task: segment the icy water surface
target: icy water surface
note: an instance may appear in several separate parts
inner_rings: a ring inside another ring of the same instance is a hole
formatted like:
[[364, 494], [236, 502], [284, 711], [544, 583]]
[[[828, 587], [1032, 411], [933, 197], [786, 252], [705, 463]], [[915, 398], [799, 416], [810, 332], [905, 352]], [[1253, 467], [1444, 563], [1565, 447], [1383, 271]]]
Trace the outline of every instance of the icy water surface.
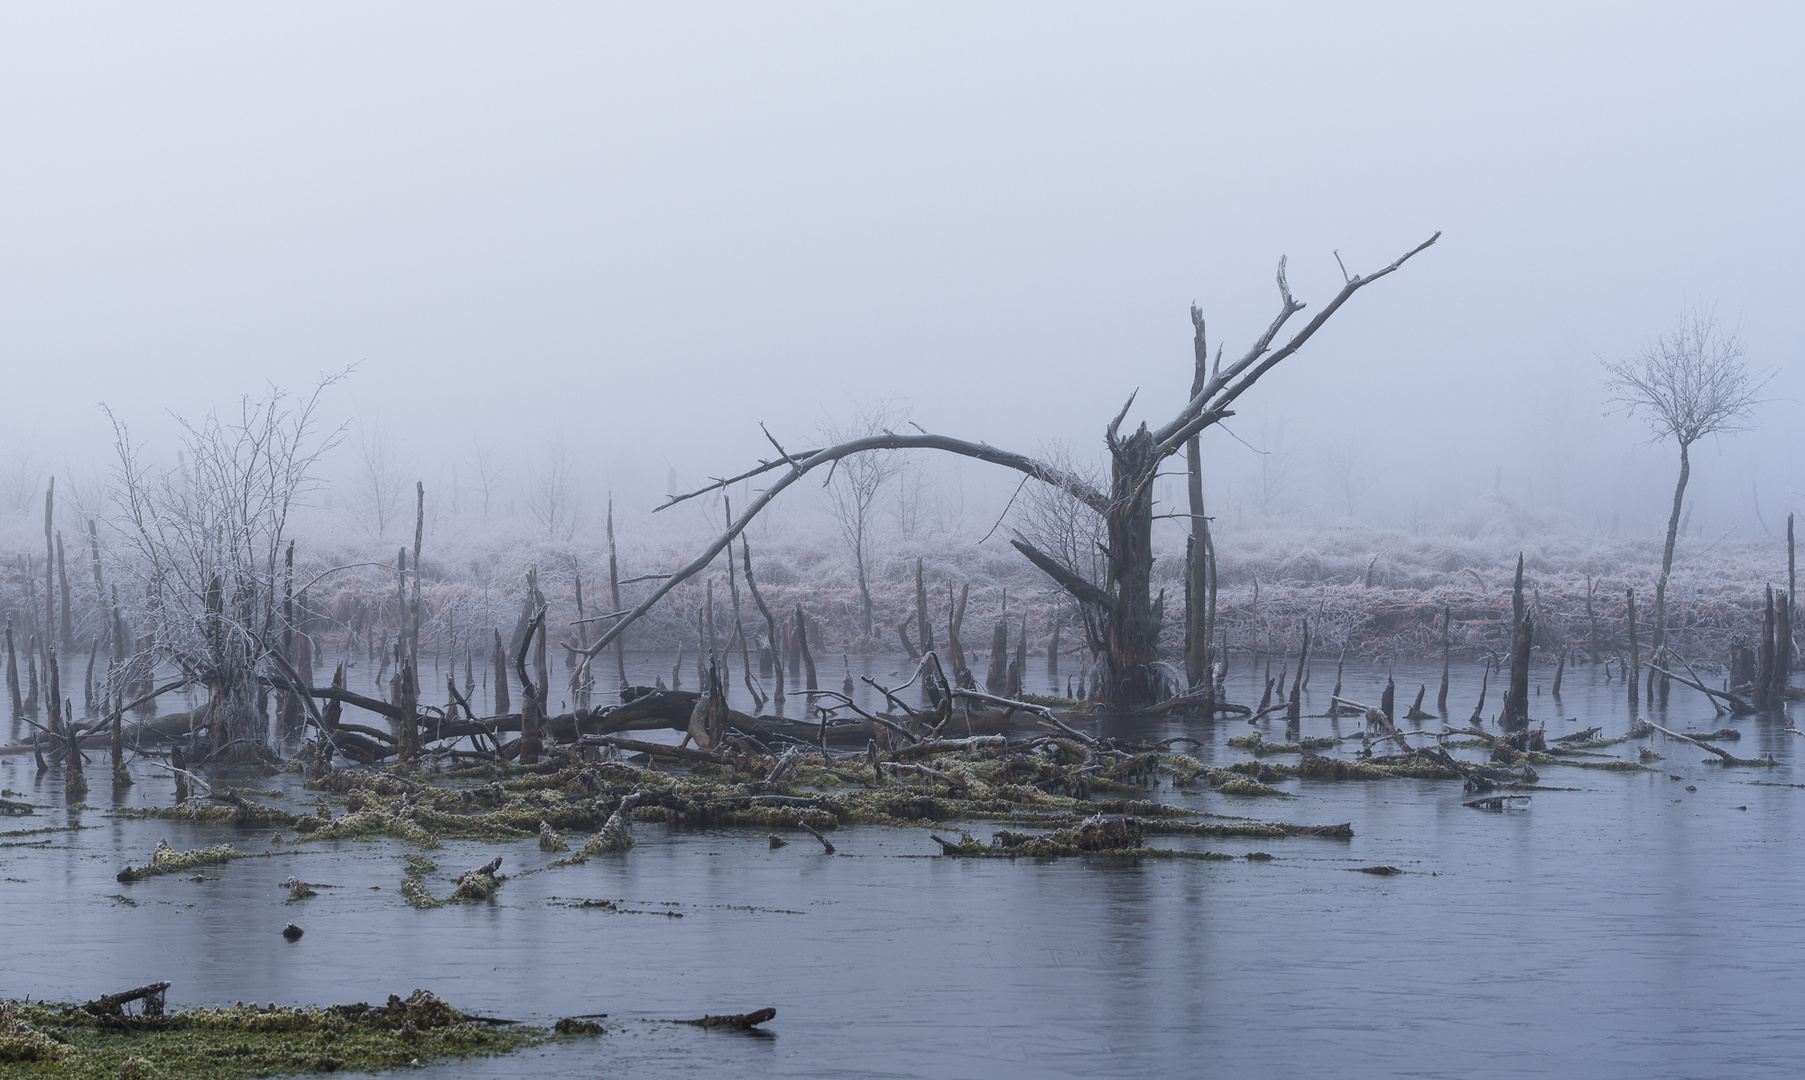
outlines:
[[[1499, 814], [1464, 808], [1460, 786], [1448, 782], [1286, 783], [1291, 801], [1160, 791], [1156, 796], [1208, 811], [1314, 824], [1352, 822], [1354, 838], [1206, 841], [1197, 846], [1238, 855], [1263, 849], [1272, 862], [949, 860], [922, 830], [840, 829], [833, 858], [803, 833], [773, 852], [761, 832], [639, 829], [629, 855], [507, 880], [492, 902], [417, 912], [402, 901], [399, 842], [327, 844], [123, 886], [113, 878], [123, 864], [144, 862], [160, 836], [180, 849], [227, 841], [262, 852], [266, 836], [105, 815], [113, 794], [97, 767], [91, 809], [66, 816], [84, 831], [0, 838], [0, 995], [76, 999], [168, 978], [171, 1003], [360, 1001], [428, 987], [471, 1012], [541, 1021], [575, 1013], [609, 1012], [612, 1034], [506, 1058], [440, 1067], [437, 1075], [479, 1077], [1191, 1077], [1745, 1077], [1797, 1075], [1805, 1036], [1798, 1006], [1805, 960], [1805, 792], [1800, 769], [1724, 769], [1693, 748], [1656, 739], [1659, 771], [1623, 774], [1550, 766], [1526, 810]], [[1630, 722], [1619, 684], [1587, 666], [1568, 670], [1563, 700], [1534, 698], [1551, 736], [1595, 725], [1620, 735]], [[0, 784], [51, 810], [0, 822], [5, 831], [65, 823], [60, 775], [11, 757], [0, 763]], [[513, 875], [552, 860], [529, 840], [509, 845], [453, 843], [434, 853], [441, 896], [451, 876], [500, 854]], [[1155, 723], [1123, 735], [1203, 739], [1199, 756], [1222, 763], [1246, 757], [1223, 742], [1250, 729], [1245, 720]], [[1772, 718], [1742, 718], [1736, 754], [1805, 761], [1805, 742]], [[766, 1035], [727, 1034], [645, 1021], [776, 1006]], [[1677, 687], [1660, 723], [1680, 731], [1723, 727], [1701, 695]], [[170, 781], [144, 766], [124, 800], [168, 802]], [[1385, 671], [1364, 667], [1347, 675], [1346, 696], [1376, 704]], [[286, 776], [240, 782], [286, 792], [273, 803], [305, 810], [315, 799]], [[1449, 711], [1462, 725], [1477, 695], [1477, 671], [1458, 673]], [[337, 886], [292, 906], [278, 883], [290, 875]], [[1334, 670], [1316, 666], [1305, 711], [1325, 710]], [[1307, 718], [1305, 735], [1356, 731], [1356, 721]], [[1400, 709], [1421, 683], [1439, 674], [1399, 670]], [[901, 658], [853, 659], [854, 670], [887, 677]], [[632, 914], [563, 906], [585, 898], [619, 900]], [[672, 658], [644, 656], [635, 669], [669, 678]], [[1239, 671], [1232, 697], [1258, 699], [1252, 671]], [[842, 661], [823, 659], [822, 684], [839, 688]], [[1349, 871], [1378, 863], [1407, 871], [1384, 879]], [[292, 945], [278, 933], [291, 920], [307, 931]]]

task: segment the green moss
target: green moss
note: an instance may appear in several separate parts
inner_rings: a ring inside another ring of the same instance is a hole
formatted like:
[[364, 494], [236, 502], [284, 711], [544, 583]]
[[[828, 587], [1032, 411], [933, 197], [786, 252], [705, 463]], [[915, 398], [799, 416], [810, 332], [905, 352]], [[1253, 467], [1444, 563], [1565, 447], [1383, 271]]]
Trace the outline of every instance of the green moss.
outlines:
[[425, 857], [410, 853], [403, 857], [407, 867], [399, 890], [410, 905], [420, 909], [429, 909], [442, 906], [443, 902], [432, 896], [423, 879], [425, 875], [436, 873], [438, 868], [436, 863]]
[[1253, 780], [1240, 778], [1223, 783], [1217, 790], [1222, 794], [1238, 796], [1266, 796], [1291, 797], [1288, 793]]
[[385, 1006], [354, 1005], [323, 1008], [283, 1008], [243, 1005], [131, 1016], [77, 1006], [0, 1002], [0, 1062], [15, 1064], [5, 1074], [58, 1080], [112, 1080], [133, 1077], [191, 1078], [195, 1080], [236, 1080], [253, 1077], [402, 1068], [439, 1060], [504, 1053], [548, 1041], [552, 1033], [528, 1025], [496, 1027], [466, 1020], [461, 1013], [433, 995], [417, 990], [405, 1000], [392, 995]]
[[1257, 755], [1297, 753], [1307, 750], [1313, 751], [1332, 748], [1339, 744], [1339, 739], [1331, 737], [1305, 738], [1294, 742], [1267, 743], [1260, 732], [1254, 731], [1245, 735], [1232, 737], [1227, 740], [1227, 745], [1234, 748], [1247, 750]]
[[413, 876], [404, 876], [399, 891], [411, 906], [424, 910], [443, 906], [443, 902], [435, 898], [422, 880]]
[[1635, 761], [1613, 758], [1593, 760], [1583, 760], [1565, 757], [1560, 757], [1540, 752], [1530, 752], [1527, 756], [1531, 764], [1544, 766], [1557, 765], [1606, 771], [1626, 772], [1645, 771], [1654, 771]]
[[606, 1033], [605, 1027], [600, 1023], [589, 1019], [570, 1017], [559, 1019], [554, 1026], [554, 1030], [557, 1034], [567, 1036], [590, 1035], [601, 1035]]
[[165, 841], [160, 839], [149, 863], [140, 867], [127, 866], [116, 875], [118, 881], [128, 883], [150, 877], [189, 870], [204, 866], [221, 864], [244, 857], [229, 844], [178, 852]]

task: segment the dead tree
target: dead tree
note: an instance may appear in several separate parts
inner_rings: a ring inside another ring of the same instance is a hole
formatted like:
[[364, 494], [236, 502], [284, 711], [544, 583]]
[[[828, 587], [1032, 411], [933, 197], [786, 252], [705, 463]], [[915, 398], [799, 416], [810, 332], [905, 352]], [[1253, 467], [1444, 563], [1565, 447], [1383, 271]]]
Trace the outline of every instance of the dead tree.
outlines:
[[521, 732], [518, 742], [518, 761], [522, 764], [535, 764], [543, 748], [542, 726], [546, 713], [546, 679], [543, 644], [545, 609], [541, 605], [527, 625], [526, 643], [538, 642], [538, 654], [536, 664], [537, 684], [527, 670], [526, 663], [528, 648], [524, 644], [515, 657], [516, 670], [522, 685]]
[[986, 690], [993, 694], [1005, 694], [1007, 679], [1008, 630], [1006, 617], [999, 618], [994, 628], [986, 680]]
[[1662, 334], [1632, 358], [1606, 362], [1611, 403], [1633, 415], [1642, 413], [1656, 441], [1671, 439], [1679, 446], [1680, 467], [1666, 532], [1660, 575], [1657, 580], [1651, 656], [1658, 663], [1667, 662], [1664, 654], [1667, 623], [1665, 600], [1690, 472], [1689, 447], [1707, 435], [1746, 432], [1772, 373], [1750, 370], [1737, 331], [1723, 332], [1710, 312], [1695, 309], [1684, 313], [1673, 331]]
[[[754, 702], [753, 712], [762, 711], [766, 698], [753, 676], [745, 630], [741, 615], [740, 600], [735, 569], [730, 549], [726, 561], [734, 622], [734, 632], [739, 642], [744, 682], [746, 687]], [[729, 525], [732, 518], [730, 501], [724, 498], [724, 506]]]
[[143, 460], [124, 423], [113, 417], [116, 461], [113, 501], [119, 507], [118, 528], [134, 558], [120, 563], [126, 573], [139, 577], [126, 594], [146, 598], [134, 617], [151, 649], [146, 664], [164, 660], [197, 674], [209, 697], [196, 726], [207, 728], [211, 757], [245, 760], [265, 757], [269, 723], [261, 697], [279, 646], [272, 623], [280, 585], [276, 579], [291, 509], [314, 486], [313, 467], [343, 431], [319, 432], [317, 414], [329, 377], [304, 398], [276, 391], [259, 400], [244, 398], [236, 415], [182, 424], [183, 463], [177, 468], [155, 468]]
[[1513, 621], [1511, 633], [1510, 673], [1500, 717], [1500, 726], [1507, 732], [1524, 731], [1528, 726], [1528, 687], [1530, 654], [1533, 635], [1533, 619], [1527, 612], [1524, 596], [1524, 558], [1520, 552], [1513, 590]]
[[1447, 698], [1450, 686], [1451, 628], [1451, 605], [1445, 605], [1442, 623], [1442, 641], [1443, 661], [1441, 679], [1438, 692], [1437, 705], [1438, 712], [1446, 716]]
[[[742, 535], [741, 540], [744, 572], [749, 591], [766, 623], [768, 648], [774, 680], [772, 698], [773, 702], [781, 704], [784, 699], [784, 669], [777, 620], [759, 590], [755, 579], [748, 543]], [[618, 592], [615, 599], [618, 611]]]
[[[873, 522], [881, 490], [897, 475], [902, 463], [892, 454], [878, 452], [850, 457], [831, 470], [826, 484], [832, 512], [852, 556], [861, 601], [862, 633], [869, 640], [874, 632], [873, 603], [869, 587], [867, 567]], [[900, 426], [906, 417], [893, 398], [869, 407], [860, 407], [851, 422], [844, 427], [827, 429], [826, 436], [831, 441], [876, 434]]]
[[1629, 668], [1625, 677], [1629, 710], [1632, 718], [1637, 717], [1639, 708], [1638, 689], [1640, 662], [1635, 608], [1634, 589], [1629, 587], [1626, 592], [1627, 629], [1630, 655]]
[[918, 630], [920, 655], [924, 656], [935, 649], [932, 626], [928, 613], [927, 593], [925, 582], [923, 558], [918, 557], [916, 561], [916, 618]]
[[[619, 574], [612, 508], [612, 498], [609, 494], [606, 523], [606, 533], [609, 549], [610, 599], [613, 612], [622, 611]], [[616, 635], [613, 642], [613, 648], [617, 669], [618, 685], [623, 688], [628, 684], [624, 664], [624, 637]], [[758, 593], [752, 584], [749, 551], [746, 556], [746, 571], [748, 583], [756, 599]]]
[[[1185, 568], [1186, 612], [1184, 660], [1188, 694], [1202, 697], [1201, 707], [1207, 713], [1213, 711], [1214, 697], [1212, 647], [1214, 600], [1214, 554], [1203, 496], [1203, 479], [1200, 436], [1194, 435], [1186, 443], [1186, 468], [1189, 517]], [[1194, 330], [1194, 376], [1191, 391], [1193, 397], [1200, 395], [1208, 384], [1209, 362], [1205, 320], [1201, 309], [1193, 304], [1190, 311]], [[1220, 347], [1216, 359], [1220, 363]]]
[[[954, 685], [968, 689], [974, 688], [974, 682], [968, 667], [960, 634], [969, 595], [969, 581], [961, 587], [957, 597], [952, 596], [950, 583], [949, 591], [948, 660], [952, 664]], [[919, 659], [918, 655], [910, 659]]]
[[1089, 645], [1100, 660], [1100, 698], [1108, 708], [1125, 711], [1148, 707], [1164, 697], [1165, 680], [1158, 662], [1161, 607], [1152, 593], [1152, 487], [1162, 464], [1205, 430], [1232, 415], [1235, 402], [1275, 366], [1296, 353], [1360, 289], [1392, 273], [1439, 238], [1439, 232], [1373, 274], [1345, 276], [1342, 288], [1318, 313], [1280, 345], [1274, 345], [1287, 324], [1305, 307], [1290, 291], [1282, 258], [1277, 272], [1280, 311], [1241, 357], [1225, 366], [1212, 365], [1210, 377], [1170, 420], [1152, 429], [1144, 423], [1126, 434], [1122, 429], [1133, 395], [1104, 430], [1111, 473], [1107, 493], [1041, 460], [981, 443], [924, 432], [905, 434], [886, 432], [794, 454], [772, 439], [779, 455], [752, 469], [667, 501], [661, 508], [768, 473], [777, 474], [727, 530], [598, 638], [588, 651], [592, 657], [684, 580], [706, 569], [741, 530], [790, 485], [814, 470], [858, 454], [899, 450], [930, 450], [955, 454], [1007, 467], [1068, 493], [1103, 519], [1105, 536], [1104, 582], [1100, 585], [1018, 537], [1010, 543], [1097, 618]]

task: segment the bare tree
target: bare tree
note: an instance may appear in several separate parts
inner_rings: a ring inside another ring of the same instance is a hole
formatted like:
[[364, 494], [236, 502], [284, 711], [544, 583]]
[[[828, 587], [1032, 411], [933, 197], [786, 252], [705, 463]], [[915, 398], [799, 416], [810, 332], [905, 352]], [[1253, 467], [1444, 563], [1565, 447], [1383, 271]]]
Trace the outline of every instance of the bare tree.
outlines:
[[406, 487], [405, 469], [399, 458], [392, 435], [377, 421], [367, 425], [359, 423], [357, 429], [357, 460], [354, 502], [350, 510], [361, 525], [379, 539], [385, 537], [389, 528], [400, 519], [403, 512], [403, 499]]
[[113, 521], [131, 554], [115, 573], [135, 582], [128, 594], [147, 598], [137, 621], [155, 644], [156, 660], [169, 660], [206, 686], [210, 699], [196, 725], [207, 728], [213, 758], [248, 760], [264, 755], [269, 728], [260, 670], [280, 643], [278, 562], [292, 508], [316, 483], [312, 468], [342, 435], [342, 429], [321, 434], [317, 417], [321, 395], [337, 378], [327, 378], [304, 399], [273, 388], [264, 399], [242, 398], [237, 414], [224, 420], [212, 413], [196, 425], [181, 420], [181, 466], [165, 470], [146, 464], [123, 422], [113, 415], [116, 459], [112, 496], [119, 510]]
[[1665, 539], [1661, 571], [1656, 588], [1656, 612], [1653, 643], [1657, 656], [1664, 645], [1666, 620], [1664, 604], [1690, 471], [1689, 447], [1706, 435], [1739, 433], [1753, 427], [1753, 413], [1773, 372], [1750, 369], [1737, 330], [1723, 331], [1712, 312], [1695, 308], [1685, 311], [1672, 331], [1662, 334], [1632, 357], [1603, 363], [1609, 377], [1607, 402], [1632, 415], [1642, 415], [1656, 442], [1673, 440], [1679, 447], [1680, 466]]
[[1126, 436], [1121, 432], [1133, 395], [1106, 427], [1103, 439], [1111, 457], [1107, 493], [1050, 463], [983, 443], [930, 433], [873, 435], [807, 451], [791, 452], [773, 440], [779, 456], [739, 475], [718, 480], [695, 492], [673, 497], [665, 507], [774, 471], [778, 475], [703, 553], [675, 572], [585, 650], [591, 659], [624, 629], [689, 577], [703, 571], [766, 506], [790, 485], [817, 468], [871, 452], [923, 449], [970, 457], [1024, 473], [1032, 479], [1064, 490], [1102, 516], [1106, 533], [1105, 584], [1101, 589], [1076, 570], [1018, 537], [1010, 543], [1091, 612], [1102, 636], [1090, 645], [1102, 659], [1103, 703], [1122, 712], [1157, 704], [1166, 685], [1159, 659], [1159, 631], [1164, 607], [1151, 593], [1153, 510], [1152, 487], [1165, 460], [1184, 449], [1190, 439], [1233, 414], [1233, 404], [1272, 368], [1294, 354], [1360, 289], [1391, 274], [1438, 239], [1439, 232], [1379, 270], [1367, 275], [1344, 275], [1344, 284], [1330, 301], [1282, 344], [1275, 344], [1282, 329], [1306, 306], [1291, 295], [1282, 258], [1276, 275], [1281, 301], [1279, 313], [1239, 359], [1216, 369], [1170, 420], [1153, 429], [1144, 423]]
[[555, 440], [548, 448], [540, 469], [526, 493], [527, 506], [549, 540], [568, 540], [574, 534], [579, 508], [572, 460], [563, 440]]
[[493, 447], [480, 442], [473, 444], [471, 460], [476, 475], [477, 485], [482, 501], [482, 512], [485, 522], [489, 517], [492, 501], [499, 492], [503, 481], [503, 470], [497, 453]]
[[1247, 481], [1255, 504], [1264, 518], [1273, 519], [1285, 516], [1292, 507], [1296, 484], [1296, 451], [1285, 441], [1285, 428], [1282, 419], [1269, 425], [1261, 424], [1256, 436], [1259, 446], [1255, 448], [1256, 458]]
[[22, 438], [13, 443], [0, 466], [0, 513], [8, 516], [21, 514], [32, 508], [43, 488], [44, 467], [31, 443]]
[[[826, 485], [834, 517], [853, 556], [862, 606], [863, 635], [870, 639], [874, 625], [873, 604], [869, 588], [867, 564], [880, 494], [901, 469], [902, 463], [895, 453], [880, 451], [847, 458], [832, 468]], [[839, 443], [889, 432], [907, 422], [907, 409], [893, 396], [869, 405], [856, 405], [852, 416], [843, 423], [824, 425], [823, 434], [828, 443]]]
[[1342, 505], [1346, 518], [1355, 518], [1357, 502], [1373, 485], [1375, 479], [1368, 465], [1362, 446], [1350, 436], [1342, 436], [1325, 445], [1323, 449], [1322, 460], [1326, 493]]

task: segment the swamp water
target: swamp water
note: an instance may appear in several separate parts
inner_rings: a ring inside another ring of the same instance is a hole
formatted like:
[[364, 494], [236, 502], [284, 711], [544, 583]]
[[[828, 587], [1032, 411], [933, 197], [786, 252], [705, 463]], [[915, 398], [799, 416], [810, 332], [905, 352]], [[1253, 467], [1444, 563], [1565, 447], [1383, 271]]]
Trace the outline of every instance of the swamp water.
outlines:
[[[1656, 737], [1654, 771], [1617, 773], [1550, 764], [1524, 810], [1481, 812], [1454, 781], [1277, 782], [1298, 799], [1244, 798], [1162, 785], [1146, 796], [1211, 812], [1306, 824], [1352, 823], [1354, 837], [1229, 840], [1150, 836], [1150, 845], [1273, 855], [1272, 861], [947, 859], [924, 829], [852, 826], [831, 833], [836, 857], [802, 832], [772, 851], [762, 829], [688, 830], [641, 823], [631, 852], [519, 877], [556, 859], [532, 842], [445, 842], [427, 884], [442, 897], [452, 876], [501, 854], [509, 878], [490, 901], [416, 911], [399, 894], [409, 846], [391, 839], [278, 847], [276, 855], [121, 885], [114, 874], [146, 860], [160, 837], [180, 850], [227, 842], [248, 853], [270, 850], [268, 833], [107, 816], [115, 801], [102, 754], [89, 769], [91, 809], [66, 813], [58, 769], [36, 776], [29, 756], [0, 761], [0, 783], [45, 810], [0, 821], [0, 832], [79, 823], [80, 832], [0, 836], [0, 996], [77, 1000], [167, 978], [170, 1007], [243, 1001], [327, 1005], [431, 989], [466, 1011], [544, 1023], [569, 1014], [608, 1012], [609, 1033], [429, 1070], [456, 1077], [1127, 1077], [1154, 1076], [1738, 1077], [1797, 1075], [1805, 1034], [1796, 1004], [1805, 962], [1805, 788], [1803, 769], [1723, 767], [1695, 748]], [[1717, 720], [1702, 695], [1675, 685], [1668, 706], [1644, 713], [1674, 731], [1741, 729], [1736, 755], [1805, 762], [1805, 742], [1772, 717]], [[1621, 736], [1631, 723], [1620, 683], [1579, 665], [1568, 670], [1559, 707], [1544, 689], [1531, 708], [1553, 737], [1595, 725]], [[1225, 741], [1253, 730], [1283, 739], [1283, 717], [1154, 722], [1103, 733], [1146, 740], [1189, 735], [1205, 745], [1174, 748], [1219, 766], [1250, 757]], [[305, 812], [318, 797], [290, 774], [215, 778], [270, 804]], [[714, 1031], [648, 1022], [766, 1007], [778, 1009], [763, 1034]], [[168, 774], [140, 761], [126, 805], [170, 804]], [[1457, 673], [1448, 711], [1462, 727], [1478, 692], [1476, 669]], [[1346, 696], [1376, 704], [1385, 671], [1349, 670]], [[1399, 709], [1428, 681], [1432, 699], [1440, 669], [1399, 669]], [[1333, 666], [1316, 664], [1304, 712], [1326, 709]], [[1305, 716], [1304, 736], [1357, 733], [1360, 721]], [[334, 886], [292, 905], [279, 882], [290, 876]], [[902, 658], [853, 658], [854, 668], [888, 683]], [[1247, 669], [1231, 673], [1231, 700], [1257, 703], [1260, 687]], [[671, 673], [671, 656], [637, 656], [634, 681]], [[821, 684], [838, 688], [841, 664], [826, 661]], [[1601, 751], [1635, 760], [1642, 739]], [[1385, 878], [1351, 871], [1378, 864], [1405, 871]], [[280, 932], [290, 921], [307, 931], [291, 943]]]

